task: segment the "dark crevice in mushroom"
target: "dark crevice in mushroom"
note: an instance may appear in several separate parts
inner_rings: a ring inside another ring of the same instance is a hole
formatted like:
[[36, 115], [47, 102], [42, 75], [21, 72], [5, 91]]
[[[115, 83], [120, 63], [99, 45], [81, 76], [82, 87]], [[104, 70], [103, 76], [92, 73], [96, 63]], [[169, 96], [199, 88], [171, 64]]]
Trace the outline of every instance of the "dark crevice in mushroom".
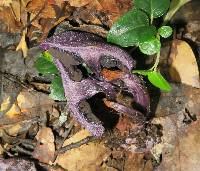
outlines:
[[116, 124], [117, 124], [119, 117], [119, 116], [116, 111], [106, 106], [104, 102], [103, 101], [104, 98], [106, 97], [104, 93], [99, 93], [94, 96], [88, 99], [87, 102], [90, 104], [92, 113], [94, 113], [99, 119], [103, 124], [103, 126], [107, 129], [113, 129]]

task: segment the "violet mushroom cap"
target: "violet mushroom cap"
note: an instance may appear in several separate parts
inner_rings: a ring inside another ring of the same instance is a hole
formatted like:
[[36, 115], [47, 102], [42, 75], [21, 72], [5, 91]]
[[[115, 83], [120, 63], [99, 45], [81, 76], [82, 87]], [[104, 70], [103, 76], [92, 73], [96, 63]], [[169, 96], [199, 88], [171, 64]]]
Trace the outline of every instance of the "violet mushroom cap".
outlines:
[[125, 66], [128, 71], [131, 71], [135, 65], [135, 62], [128, 53], [116, 46], [106, 43], [105, 43], [104, 39], [91, 33], [83, 32], [68, 31], [51, 37], [41, 44], [42, 49], [47, 50], [50, 48], [56, 48], [60, 50], [61, 51], [69, 52], [81, 57], [92, 70], [97, 76], [99, 75], [100, 67], [100, 62], [99, 62], [103, 55], [104, 56], [111, 56], [118, 60]]
[[[80, 56], [87, 65], [92, 68], [95, 74], [96, 78], [87, 78], [80, 81], [81, 82], [74, 81], [70, 78], [69, 73], [63, 64], [61, 59], [60, 59], [53, 55], [53, 60], [59, 71], [60, 71], [64, 88], [66, 97], [68, 102], [67, 104], [69, 109], [80, 124], [88, 130], [95, 136], [99, 137], [104, 133], [105, 129], [103, 125], [99, 119], [95, 116], [88, 116], [80, 111], [80, 102], [85, 100], [91, 97], [100, 92], [105, 93], [107, 97], [115, 98], [117, 93], [114, 85], [104, 80], [100, 79], [101, 66], [100, 65], [100, 60], [103, 55], [111, 56], [115, 59], [119, 60], [126, 68], [126, 74], [120, 78], [124, 83], [127, 90], [129, 92], [133, 95], [134, 100], [144, 108], [148, 113], [149, 109], [149, 97], [147, 92], [144, 86], [140, 83], [140, 79], [136, 76], [129, 73], [133, 68], [135, 63], [131, 56], [127, 53], [118, 47], [107, 43], [101, 38], [92, 34], [88, 33], [68, 31], [64, 33], [51, 37], [41, 44], [41, 49], [47, 50], [51, 48], [55, 48], [62, 51], [74, 54]], [[122, 105], [116, 102], [113, 102], [116, 111], [125, 113], [134, 118], [137, 118], [137, 116], [144, 118], [144, 115], [140, 112]]]
[[125, 88], [127, 88], [127, 91], [132, 94], [135, 101], [135, 103], [136, 103], [142, 107], [145, 111], [143, 112], [148, 113], [150, 110], [150, 103], [149, 94], [148, 94], [146, 89], [141, 83], [141, 81], [136, 75], [127, 73], [128, 74], [123, 75], [120, 79], [124, 82]]
[[114, 91], [115, 93], [114, 87], [110, 84], [107, 82], [101, 82], [99, 85], [98, 81], [89, 78], [83, 80], [79, 82], [74, 81], [70, 79], [69, 74], [63, 66], [61, 62], [57, 59], [54, 58], [54, 62], [56, 65], [61, 74], [61, 76], [63, 83], [65, 94], [67, 98], [68, 102], [67, 103], [69, 109], [77, 120], [83, 126], [88, 130], [95, 136], [99, 137], [103, 134], [105, 129], [104, 128], [101, 122], [94, 116], [89, 116], [93, 118], [93, 120], [90, 120], [88, 116], [81, 112], [79, 108], [79, 104], [82, 100], [87, 99], [91, 97], [100, 92], [105, 92], [108, 96], [113, 97], [115, 96]]

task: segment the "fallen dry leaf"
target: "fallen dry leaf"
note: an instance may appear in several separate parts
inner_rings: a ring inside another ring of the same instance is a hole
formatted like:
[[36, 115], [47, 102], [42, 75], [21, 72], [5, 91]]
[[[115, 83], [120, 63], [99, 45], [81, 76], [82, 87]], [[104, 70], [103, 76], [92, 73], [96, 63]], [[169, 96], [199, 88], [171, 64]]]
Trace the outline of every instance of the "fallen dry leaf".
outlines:
[[1, 31], [14, 33], [19, 32], [20, 32], [21, 23], [15, 20], [15, 17], [10, 7], [2, 7], [4, 8], [0, 8], [0, 21], [1, 21], [6, 25], [6, 29], [2, 28], [0, 28]]
[[101, 20], [102, 24], [105, 24], [110, 26], [122, 15], [130, 9], [132, 5], [131, 0], [92, 0], [94, 1], [88, 0], [69, 0], [70, 5], [77, 8], [74, 13], [76, 17], [85, 21], [88, 23], [97, 24], [99, 24], [99, 19]]
[[55, 18], [57, 15], [57, 11], [55, 10], [59, 10], [55, 8], [61, 8], [61, 6], [63, 2], [64, 1], [58, 1], [54, 3], [50, 1], [38, 0], [32, 0], [27, 4], [26, 9], [28, 12], [33, 13], [35, 14], [40, 13], [39, 16], [40, 14], [39, 18]]
[[169, 62], [170, 62], [170, 66], [169, 71], [171, 79], [176, 82], [180, 82], [185, 84], [190, 85], [197, 88], [200, 88], [200, 83], [199, 72], [197, 62], [194, 54], [189, 44], [184, 41], [180, 40], [173, 40], [172, 45], [170, 57]]
[[3, 155], [4, 151], [4, 147], [3, 149], [2, 145], [0, 145], [0, 155]]
[[1, 0], [0, 2], [0, 6], [10, 6], [10, 4], [11, 4], [13, 0]]
[[125, 171], [152, 171], [154, 170], [153, 165], [154, 164], [150, 161], [152, 160], [149, 160], [145, 161], [144, 158], [144, 154], [143, 154], [127, 153], [127, 157], [125, 161], [124, 170]]
[[23, 125], [21, 124], [16, 124], [12, 125], [9, 129], [6, 129], [6, 133], [9, 135], [13, 136], [17, 136], [17, 135], [23, 127]]
[[21, 4], [19, 0], [14, 0], [14, 2], [13, 0], [11, 4], [10, 2], [10, 6], [11, 8], [16, 21], [20, 22], [21, 18]]
[[[7, 111], [9, 112], [6, 112], [9, 117], [10, 114], [11, 117], [16, 114], [20, 114], [21, 112], [19, 107], [15, 104], [11, 105], [13, 106]], [[9, 96], [5, 98], [1, 104], [0, 111], [3, 112], [1, 111], [5, 111], [9, 108], [10, 102], [10, 97]]]
[[[16, 101], [14, 103], [10, 109], [1, 117], [0, 122], [0, 132], [5, 132], [9, 135], [14, 136], [21, 134], [28, 131], [31, 126], [39, 121], [45, 116], [48, 110], [51, 114], [52, 108], [53, 103], [54, 105], [54, 101], [48, 97], [48, 95], [36, 92], [31, 92], [26, 90], [22, 90], [17, 97]], [[9, 96], [4, 95], [5, 99], [1, 105], [1, 110], [7, 110], [7, 109], [10, 104], [10, 96]]]
[[[0, 136], [3, 140], [5, 137], [6, 136], [10, 136], [14, 137], [18, 135], [22, 135], [22, 134], [27, 132], [31, 127], [34, 124], [38, 122], [38, 118], [37, 120], [33, 118], [33, 119], [31, 118], [26, 120], [25, 120], [18, 123], [7, 124], [3, 125], [1, 123], [0, 128]], [[9, 142], [7, 143], [13, 143], [8, 140]], [[7, 122], [9, 122], [8, 119]], [[6, 142], [8, 141], [6, 140], [5, 140]]]
[[157, 119], [157, 123], [162, 124], [163, 128], [163, 142], [162, 146], [158, 147], [160, 146], [155, 147], [158, 152], [159, 152], [161, 148], [162, 154], [162, 161], [160, 165], [157, 170], [160, 171], [169, 171], [173, 170], [190, 171], [196, 171], [199, 169], [200, 165], [199, 157], [200, 151], [200, 146], [199, 135], [200, 125], [199, 118], [198, 116], [198, 121], [194, 122], [187, 127], [183, 124], [182, 119], [183, 121], [183, 115], [172, 115], [166, 117]]
[[[110, 149], [105, 147], [103, 143], [95, 142], [90, 142], [90, 143], [83, 145], [78, 148], [76, 148], [66, 152], [66, 153], [58, 155], [58, 156], [55, 163], [59, 164], [61, 166], [69, 171], [81, 171], [96, 170], [103, 171], [103, 168], [101, 168], [101, 164], [103, 160], [107, 158], [110, 154]], [[78, 141], [87, 137], [87, 136], [91, 136], [89, 132], [86, 130], [81, 130], [70, 138], [65, 141], [63, 146], [65, 146]]]
[[27, 57], [28, 49], [26, 41], [26, 37], [27, 29], [23, 30], [21, 39], [16, 49], [16, 51], [21, 50], [22, 50], [23, 56], [23, 57]]
[[15, 0], [9, 1], [11, 0], [8, 0], [4, 1], [0, 1], [0, 20], [1, 20], [7, 25], [7, 29], [6, 31], [14, 33], [19, 32], [21, 32], [21, 27], [26, 25], [27, 24], [27, 20], [28, 16], [26, 9], [25, 11], [26, 4], [31, 0]]
[[137, 124], [134, 124], [130, 118], [126, 116], [120, 116], [119, 120], [116, 126], [116, 127], [120, 132], [121, 135], [128, 135], [128, 133], [132, 130], [136, 129], [137, 128]]
[[161, 160], [160, 159], [162, 153], [162, 163], [158, 166], [157, 171], [169, 171], [173, 170], [175, 171], [179, 170], [184, 171], [195, 171], [199, 170], [200, 164], [199, 158], [200, 156], [200, 143], [199, 139], [200, 123], [200, 90], [190, 86], [182, 85], [173, 85], [173, 89], [172, 92], [166, 93], [162, 93], [157, 109], [156, 114], [158, 116], [164, 116], [153, 119], [153, 123], [161, 124], [163, 128], [163, 132], [162, 143], [155, 146], [152, 152], [157, 160]]
[[53, 143], [54, 141], [54, 137], [53, 133], [51, 129], [47, 127], [43, 127], [42, 130], [41, 128], [35, 138], [38, 139], [36, 140], [43, 144], [46, 143]]
[[45, 163], [50, 164], [51, 162], [54, 158], [55, 149], [54, 140], [54, 136], [52, 131], [51, 128], [45, 127], [43, 127], [43, 128], [39, 130], [36, 136], [37, 144], [33, 152], [33, 157], [37, 159], [41, 162]]
[[102, 6], [103, 10], [108, 16], [109, 18], [112, 22], [113, 23], [122, 15], [129, 10], [132, 6], [132, 5], [131, 1], [127, 0], [99, 0], [99, 2]]
[[93, 1], [91, 0], [69, 0], [70, 5], [74, 7], [82, 7], [86, 5], [87, 5]]
[[29, 28], [28, 33], [29, 37], [34, 37], [33, 30], [35, 30], [35, 26], [37, 28], [43, 33], [41, 37], [38, 38], [38, 42], [43, 41], [48, 35], [50, 30], [61, 22], [68, 18], [71, 14], [73, 12], [74, 8], [69, 5], [69, 3], [67, 3], [63, 0], [50, 0], [46, 1], [40, 0], [31, 0], [28, 4], [26, 8], [26, 10], [30, 13], [31, 21], [31, 25], [34, 26]]
[[[35, 92], [30, 92], [26, 90], [22, 90], [17, 97], [17, 99], [16, 101], [10, 109], [4, 116], [4, 119], [2, 117], [0, 123], [1, 124], [3, 124], [3, 120], [6, 125], [7, 124], [9, 123], [5, 123], [5, 118], [10, 119], [12, 123], [14, 121], [16, 122], [24, 120], [26, 118], [31, 118], [31, 113], [33, 116], [38, 114], [37, 113], [38, 109], [42, 111], [43, 109], [45, 110], [48, 108], [52, 110], [52, 107], [50, 106], [54, 104], [54, 101], [44, 94]], [[9, 104], [9, 97], [7, 97], [1, 105], [1, 110], [6, 109]], [[35, 109], [35, 113], [34, 111]], [[42, 109], [39, 109], [40, 108]]]

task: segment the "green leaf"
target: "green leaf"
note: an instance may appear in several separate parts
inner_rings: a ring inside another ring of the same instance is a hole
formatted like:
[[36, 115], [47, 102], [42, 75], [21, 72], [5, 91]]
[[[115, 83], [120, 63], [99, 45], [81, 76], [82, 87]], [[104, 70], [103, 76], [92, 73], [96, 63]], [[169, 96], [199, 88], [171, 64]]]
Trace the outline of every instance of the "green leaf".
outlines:
[[169, 26], [163, 26], [158, 29], [158, 33], [164, 38], [168, 38], [170, 35], [171, 37], [171, 35], [173, 31], [171, 27]]
[[170, 0], [134, 0], [134, 4], [136, 8], [140, 8], [141, 9], [147, 13], [148, 13], [150, 17], [152, 16], [153, 18], [157, 18], [161, 16], [166, 13], [170, 5]]
[[140, 49], [142, 53], [149, 55], [152, 55], [159, 52], [161, 47], [161, 43], [160, 42], [157, 38], [154, 37], [146, 41], [139, 43], [139, 49]]
[[161, 74], [155, 71], [151, 70], [133, 70], [132, 74], [133, 73], [136, 73], [142, 75], [147, 76], [149, 81], [155, 86], [161, 89], [162, 90], [167, 91], [171, 91], [171, 87], [170, 85], [164, 78]]
[[148, 76], [148, 80], [155, 86], [159, 88], [164, 91], [171, 91], [171, 87], [170, 85], [164, 78], [160, 73], [153, 71], [149, 73]]
[[156, 34], [156, 28], [153, 26], [149, 26], [149, 19], [147, 15], [143, 12], [141, 10], [137, 10], [135, 9], [128, 12], [119, 19], [111, 28], [109, 32], [107, 37], [107, 41], [110, 42], [117, 44], [123, 47], [133, 46], [134, 45], [138, 45], [138, 43], [151, 38], [152, 37]]
[[51, 62], [53, 62], [53, 60], [52, 56], [48, 51], [44, 51], [42, 54], [43, 56], [41, 57], [43, 57], [47, 60]]
[[63, 101], [67, 100], [66, 99], [64, 95], [64, 90], [61, 77], [59, 76], [55, 76], [51, 83], [50, 88], [51, 93], [48, 95], [54, 100]]
[[35, 66], [38, 72], [44, 75], [57, 74], [59, 73], [58, 70], [54, 64], [52, 60], [52, 56], [47, 52], [43, 52], [37, 59], [35, 63]]

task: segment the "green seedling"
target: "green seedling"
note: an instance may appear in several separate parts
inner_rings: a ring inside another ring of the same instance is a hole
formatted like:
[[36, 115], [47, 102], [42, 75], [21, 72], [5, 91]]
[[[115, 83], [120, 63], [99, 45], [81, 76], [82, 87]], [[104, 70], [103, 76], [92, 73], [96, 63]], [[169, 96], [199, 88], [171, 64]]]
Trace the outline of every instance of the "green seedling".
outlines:
[[159, 64], [160, 54], [161, 45], [160, 38], [169, 38], [172, 34], [172, 28], [169, 26], [162, 26], [157, 29], [153, 24], [153, 20], [156, 18], [162, 17], [168, 10], [170, 6], [170, 0], [134, 0], [134, 8], [122, 16], [111, 28], [109, 32], [107, 37], [107, 41], [114, 43], [123, 47], [135, 46], [139, 47], [141, 52], [147, 55], [156, 55], [155, 64], [148, 70], [135, 70], [132, 72], [142, 75], [147, 76], [148, 80], [155, 86], [159, 88], [164, 91], [171, 91], [171, 86], [157, 70], [158, 64]]

